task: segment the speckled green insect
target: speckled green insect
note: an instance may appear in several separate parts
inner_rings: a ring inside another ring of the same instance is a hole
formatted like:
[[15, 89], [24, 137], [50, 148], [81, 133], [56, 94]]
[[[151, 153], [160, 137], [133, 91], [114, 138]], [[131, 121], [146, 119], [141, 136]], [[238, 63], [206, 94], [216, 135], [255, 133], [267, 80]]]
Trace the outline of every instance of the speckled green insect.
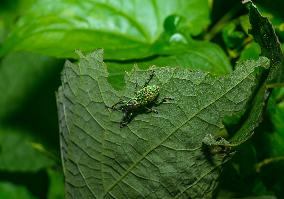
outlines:
[[135, 97], [127, 101], [120, 101], [114, 104], [113, 106], [109, 107], [110, 108], [114, 110], [121, 110], [124, 114], [122, 119], [120, 123], [120, 127], [123, 127], [129, 123], [134, 117], [140, 113], [148, 113], [152, 112], [159, 113], [154, 109], [151, 107], [156, 106], [157, 106], [165, 102], [169, 99], [172, 99], [168, 97], [162, 99], [159, 103], [158, 98], [160, 91], [160, 87], [157, 85], [149, 85], [150, 82], [154, 75], [154, 71], [153, 70], [149, 78], [141, 89], [135, 92]]

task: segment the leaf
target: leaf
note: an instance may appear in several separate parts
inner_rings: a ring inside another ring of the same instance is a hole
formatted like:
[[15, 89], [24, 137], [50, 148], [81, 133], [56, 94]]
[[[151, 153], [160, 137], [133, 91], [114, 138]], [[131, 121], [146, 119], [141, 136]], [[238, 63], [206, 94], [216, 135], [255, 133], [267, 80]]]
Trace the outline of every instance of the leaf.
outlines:
[[260, 48], [258, 44], [254, 42], [251, 43], [245, 46], [245, 48], [241, 53], [239, 60], [256, 59], [258, 59], [259, 55], [261, 52]]
[[116, 62], [108, 62], [109, 81], [114, 88], [120, 89], [125, 85], [124, 79], [125, 71], [129, 71], [132, 69], [134, 64], [138, 64], [140, 68], [146, 69], [147, 68], [154, 65], [158, 67], [170, 66], [187, 68], [192, 69], [197, 69], [219, 75], [227, 74], [232, 71], [232, 68], [229, 61], [227, 57], [220, 47], [212, 43], [208, 42], [195, 41], [191, 40], [188, 44], [178, 45], [173, 46], [165, 50], [160, 52], [161, 55], [153, 59], [147, 60], [128, 62], [124, 63]]
[[272, 68], [271, 66], [269, 77], [269, 82], [278, 81], [283, 79], [283, 67], [284, 69], [283, 62], [283, 54], [281, 48], [280, 43], [273, 27], [269, 20], [265, 17], [261, 16], [257, 9], [253, 3], [249, 2], [248, 4], [250, 13], [249, 12], [249, 17], [252, 28], [251, 28], [250, 32], [253, 36], [256, 42], [260, 45], [261, 49], [261, 55], [266, 57], [270, 59]]
[[271, 90], [267, 88], [267, 84], [276, 82], [283, 78], [282, 76], [283, 72], [283, 56], [279, 42], [272, 25], [266, 17], [261, 16], [256, 7], [250, 0], [248, 3], [249, 13], [249, 17], [252, 28], [251, 28], [250, 32], [254, 37], [254, 38], [261, 48], [261, 55], [265, 56], [270, 59], [270, 67], [269, 72], [262, 77], [259, 86], [258, 90], [252, 102], [251, 108], [247, 114], [247, 119], [243, 123], [241, 127], [235, 134], [232, 138], [231, 141], [234, 145], [238, 145], [248, 140], [254, 133], [255, 128], [260, 124], [265, 106], [269, 97]]
[[255, 86], [255, 70], [269, 65], [267, 58], [261, 58], [257, 61], [242, 62], [232, 74], [221, 77], [215, 77], [206, 72], [192, 71], [182, 68], [150, 68], [155, 71], [155, 77], [150, 83], [160, 85], [160, 98], [167, 97], [173, 97], [173, 102], [156, 107], [158, 114], [139, 114], [124, 128], [119, 128], [119, 123], [122, 117], [122, 113], [118, 111], [110, 111], [106, 106], [111, 106], [122, 98], [128, 99], [134, 96], [136, 81], [140, 88], [149, 77], [149, 72], [136, 69], [126, 76], [126, 88], [121, 91], [115, 91], [107, 81], [108, 74], [102, 56], [102, 49], [86, 56], [82, 55], [78, 65], [67, 61], [62, 74], [62, 85], [59, 89], [57, 97], [61, 136], [61, 147], [66, 185], [66, 198], [193, 198], [211, 198], [220, 173], [220, 168], [228, 159], [229, 154], [218, 151], [214, 154], [208, 154], [203, 149], [203, 139], [209, 134], [215, 136], [225, 127], [221, 124], [224, 116], [239, 113], [245, 106], [250, 97]]
[[233, 22], [229, 23], [227, 26], [226, 25], [222, 31], [222, 36], [225, 43], [227, 47], [227, 48], [232, 49], [236, 48], [240, 48], [243, 43], [243, 42], [245, 38], [245, 34], [237, 29], [237, 24], [238, 26], [240, 22], [238, 20], [238, 24], [236, 21], [235, 23]]
[[[283, 89], [274, 90], [268, 104], [269, 115], [273, 126], [272, 132], [265, 132], [264, 135], [263, 139], [267, 145], [269, 152], [268, 157], [274, 157], [283, 156], [284, 146], [284, 102], [283, 97], [283, 93], [284, 89], [282, 88]], [[282, 91], [282, 95], [280, 95], [281, 98], [277, 97], [277, 94], [281, 94], [281, 90]]]
[[[243, 16], [239, 16], [235, 19], [230, 21], [223, 25], [222, 24], [223, 29], [219, 28], [222, 33], [223, 42], [230, 57], [232, 59], [238, 58], [240, 56], [241, 52], [247, 43], [252, 40], [252, 37], [248, 35], [248, 28], [250, 25], [247, 15], [241, 15]], [[257, 58], [259, 57], [258, 55]]]
[[53, 70], [55, 69], [60, 62], [55, 59], [26, 52], [18, 52], [16, 53], [12, 53], [4, 57], [0, 62], [0, 100], [0, 120], [8, 116], [23, 104], [23, 103], [32, 92], [37, 88], [39, 83]]
[[0, 182], [0, 198], [3, 199], [35, 199], [35, 197], [30, 194], [26, 188], [21, 186], [12, 184], [8, 182]]
[[0, 129], [0, 170], [4, 171], [15, 172], [15, 171], [20, 172], [35, 172], [48, 167], [54, 165], [54, 161], [49, 158], [45, 154], [41, 153], [33, 147], [34, 140], [24, 131]]
[[14, 27], [17, 20], [24, 12], [25, 11], [29, 8], [31, 4], [35, 2], [36, 0], [12, 0], [8, 1], [1, 1], [0, 14], [0, 45], [5, 40], [8, 35], [8, 34], [13, 27]]
[[173, 1], [155, 0], [145, 0], [121, 1], [113, 0], [109, 1], [95, 0], [76, 1], [66, 0], [42, 0], [36, 2], [19, 21], [13, 32], [0, 51], [0, 56], [12, 50], [20, 50], [31, 51], [57, 57], [75, 57], [74, 49], [81, 49], [85, 51], [91, 51], [97, 48], [105, 48], [107, 58], [116, 59], [122, 59], [141, 58], [156, 54], [156, 48], [159, 48], [158, 40], [163, 31], [163, 24], [165, 19], [171, 15], [177, 15], [184, 18], [187, 29], [190, 34], [196, 35], [206, 28], [209, 23], [209, 8], [207, 0], [185, 0]]
[[63, 199], [64, 197], [64, 177], [62, 172], [54, 171], [50, 169], [49, 168], [48, 173], [50, 182], [49, 186], [48, 199]]
[[[240, 127], [230, 141], [231, 141], [231, 145], [239, 145], [247, 141], [247, 142], [241, 146], [237, 157], [239, 157], [231, 166], [238, 170], [242, 170], [239, 176], [233, 176], [240, 181], [238, 183], [232, 182], [231, 178], [225, 175], [228, 174], [232, 175], [232, 169], [224, 175], [226, 180], [222, 183], [229, 185], [231, 190], [237, 190], [236, 193], [250, 192], [253, 192], [258, 195], [261, 194], [269, 194], [274, 193], [278, 197], [282, 192], [283, 182], [283, 178], [275, 176], [275, 173], [281, 173], [283, 169], [278, 169], [275, 167], [269, 172], [263, 172], [260, 174], [255, 171], [259, 167], [256, 163], [266, 155], [262, 151], [269, 151], [277, 145], [270, 146], [267, 144], [268, 140], [263, 134], [267, 128], [266, 123], [260, 124], [262, 120], [264, 110], [267, 104], [268, 98], [270, 95], [271, 89], [267, 88], [267, 84], [274, 83], [281, 78], [281, 71], [283, 70], [282, 61], [283, 57], [277, 37], [271, 24], [268, 19], [260, 15], [256, 7], [250, 2], [248, 6], [250, 12], [249, 16], [252, 27], [250, 31], [256, 39], [261, 48], [261, 54], [266, 56], [271, 60], [269, 72], [263, 74], [261, 79], [259, 79], [259, 85], [251, 102], [250, 107], [246, 112], [246, 116], [239, 124]], [[247, 140], [254, 134], [256, 130], [256, 135], [253, 140], [256, 141], [254, 145]], [[248, 146], [252, 148], [253, 153], [248, 153], [247, 149], [245, 152], [243, 146]], [[249, 185], [254, 185], [253, 190]], [[255, 54], [255, 50], [253, 50], [253, 54]], [[273, 95], [269, 100], [273, 99]], [[250, 166], [253, 162], [254, 166]]]

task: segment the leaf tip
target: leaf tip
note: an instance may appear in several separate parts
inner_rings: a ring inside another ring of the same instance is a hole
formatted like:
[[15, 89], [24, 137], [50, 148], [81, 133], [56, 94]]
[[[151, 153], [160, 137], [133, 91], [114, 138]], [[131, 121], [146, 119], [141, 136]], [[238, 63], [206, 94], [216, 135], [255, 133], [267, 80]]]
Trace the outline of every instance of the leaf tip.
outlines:
[[80, 59], [83, 58], [85, 58], [85, 56], [82, 52], [81, 50], [77, 49], [74, 50], [74, 51], [76, 55], [78, 55]]
[[100, 49], [97, 49], [90, 53], [85, 55], [81, 50], [77, 49], [74, 51], [79, 57], [79, 59], [89, 58], [87, 57], [93, 58], [99, 62], [102, 63], [103, 61], [104, 49], [102, 48], [98, 48]]
[[98, 61], [98, 62], [103, 63], [104, 49], [102, 48], [98, 48], [100, 49], [97, 49], [93, 52], [88, 55], [93, 58]]

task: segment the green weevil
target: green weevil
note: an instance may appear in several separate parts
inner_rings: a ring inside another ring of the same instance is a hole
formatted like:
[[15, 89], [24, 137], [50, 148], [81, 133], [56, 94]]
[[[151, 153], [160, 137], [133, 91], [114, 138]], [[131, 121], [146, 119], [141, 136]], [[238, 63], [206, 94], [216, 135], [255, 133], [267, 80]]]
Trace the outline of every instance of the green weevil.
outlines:
[[150, 82], [154, 76], [154, 71], [152, 71], [149, 78], [141, 89], [135, 92], [135, 96], [127, 101], [122, 100], [116, 103], [112, 106], [107, 108], [110, 108], [114, 110], [120, 110], [124, 113], [120, 125], [121, 128], [127, 125], [134, 117], [140, 113], [149, 113], [151, 112], [158, 113], [157, 110], [153, 109], [153, 106], [157, 106], [168, 101], [168, 100], [173, 98], [167, 97], [163, 98], [159, 103], [158, 98], [160, 91], [160, 87], [157, 85], [149, 85]]

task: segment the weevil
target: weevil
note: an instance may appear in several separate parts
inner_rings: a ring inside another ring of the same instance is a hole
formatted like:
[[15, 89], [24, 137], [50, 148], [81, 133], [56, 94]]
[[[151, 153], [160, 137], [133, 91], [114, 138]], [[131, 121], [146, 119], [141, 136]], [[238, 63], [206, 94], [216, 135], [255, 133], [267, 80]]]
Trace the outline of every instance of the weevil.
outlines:
[[141, 89], [135, 92], [135, 96], [127, 101], [123, 101], [123, 100], [119, 101], [112, 106], [107, 108], [109, 108], [115, 110], [120, 110], [123, 112], [123, 116], [121, 120], [120, 125], [121, 128], [127, 125], [134, 117], [140, 113], [149, 113], [151, 112], [158, 113], [157, 110], [153, 109], [153, 106], [157, 106], [168, 101], [172, 99], [173, 98], [167, 97], [164, 98], [160, 101], [158, 101], [158, 97], [160, 92], [160, 87], [157, 85], [149, 85], [150, 82], [154, 76], [154, 72], [153, 70], [147, 81], [146, 81]]

